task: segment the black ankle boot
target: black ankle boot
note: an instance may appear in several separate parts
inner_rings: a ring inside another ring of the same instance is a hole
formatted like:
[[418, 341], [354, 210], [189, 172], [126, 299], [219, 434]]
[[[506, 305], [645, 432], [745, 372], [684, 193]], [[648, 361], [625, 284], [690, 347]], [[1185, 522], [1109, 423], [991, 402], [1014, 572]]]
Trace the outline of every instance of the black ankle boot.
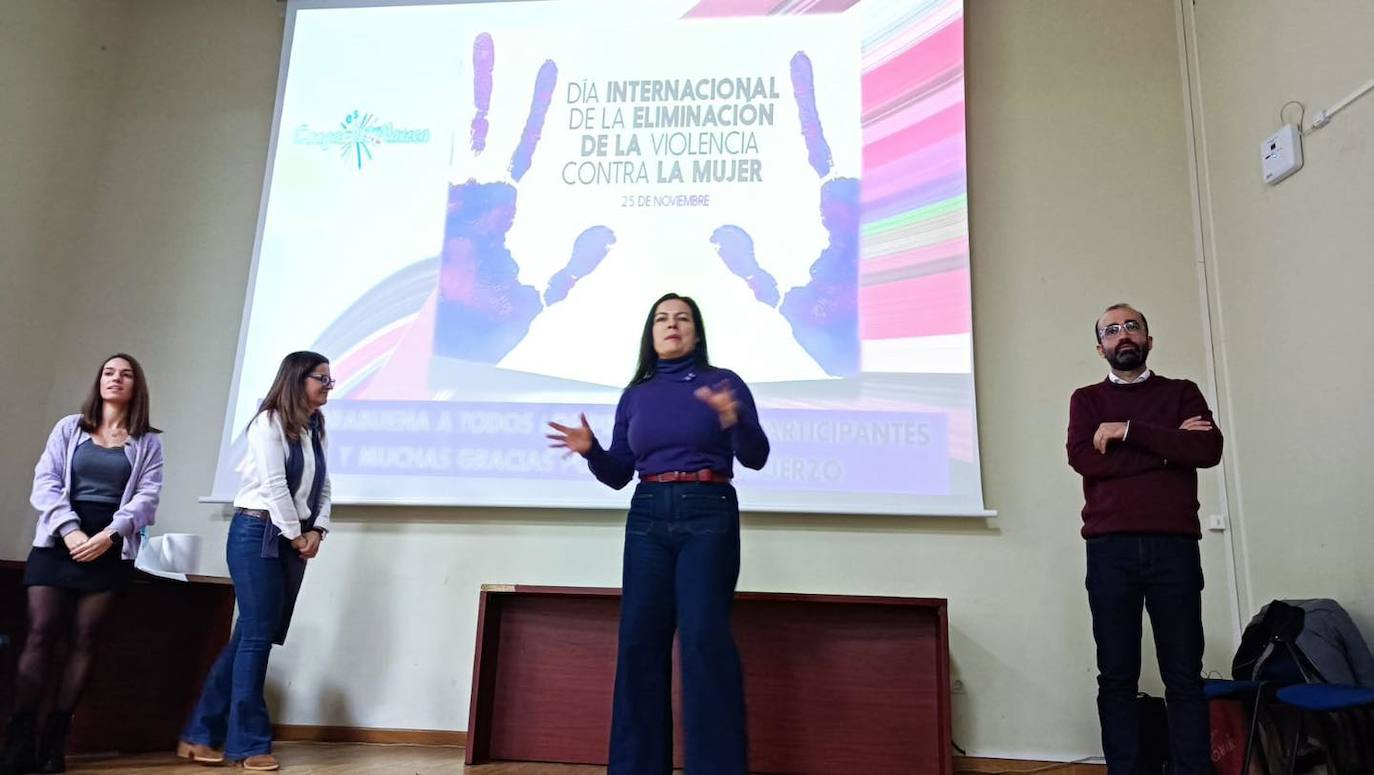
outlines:
[[35, 713], [16, 713], [10, 718], [3, 745], [0, 749], [0, 775], [24, 775], [37, 769], [35, 739]]
[[38, 747], [38, 762], [37, 773], [65, 773], [65, 746], [71, 718], [70, 712], [55, 711], [48, 716]]

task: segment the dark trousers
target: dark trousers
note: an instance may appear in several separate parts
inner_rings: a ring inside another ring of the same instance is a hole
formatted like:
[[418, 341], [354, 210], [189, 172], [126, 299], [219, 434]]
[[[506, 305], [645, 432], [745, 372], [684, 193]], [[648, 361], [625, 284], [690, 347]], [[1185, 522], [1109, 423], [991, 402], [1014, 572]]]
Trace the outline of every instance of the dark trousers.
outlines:
[[1173, 775], [1211, 775], [1208, 707], [1203, 696], [1201, 671], [1204, 644], [1201, 611], [1202, 574], [1198, 540], [1184, 536], [1120, 534], [1091, 538], [1087, 540], [1087, 588], [1091, 609], [1099, 675], [1098, 708], [1104, 751], [1110, 775], [1135, 775], [1140, 771], [1140, 715], [1137, 700], [1137, 686], [1141, 663], [1142, 607], [1148, 612], [1154, 634], [1156, 654], [1165, 688]]
[[669, 775], [672, 770], [673, 726], [670, 695], [674, 630], [679, 634], [681, 660], [687, 775], [741, 775], [748, 770], [742, 673], [729, 619], [739, 567], [738, 507], [734, 488], [727, 484], [691, 483], [640, 483], [632, 499], [625, 537], [622, 598], [612, 725], [609, 775]]

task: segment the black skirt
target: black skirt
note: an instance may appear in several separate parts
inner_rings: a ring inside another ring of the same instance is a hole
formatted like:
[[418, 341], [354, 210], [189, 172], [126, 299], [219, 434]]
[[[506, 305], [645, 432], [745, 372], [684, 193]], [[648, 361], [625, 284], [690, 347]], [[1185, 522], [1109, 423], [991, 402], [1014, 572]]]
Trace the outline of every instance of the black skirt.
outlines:
[[[112, 546], [99, 557], [89, 562], [81, 563], [72, 559], [68, 550], [59, 536], [56, 547], [33, 547], [28, 558], [24, 578], [24, 586], [50, 586], [81, 592], [123, 591], [133, 576], [133, 562], [122, 559], [123, 538], [117, 534], [112, 537]], [[101, 531], [110, 525], [117, 508], [115, 504], [78, 501], [71, 504], [80, 519], [82, 531], [89, 536]]]

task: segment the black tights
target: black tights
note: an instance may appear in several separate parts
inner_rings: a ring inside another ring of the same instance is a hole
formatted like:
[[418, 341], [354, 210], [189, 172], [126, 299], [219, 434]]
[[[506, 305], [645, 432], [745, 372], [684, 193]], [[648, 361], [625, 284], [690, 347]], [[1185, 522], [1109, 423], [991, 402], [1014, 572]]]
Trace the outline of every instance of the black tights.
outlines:
[[81, 593], [50, 586], [29, 586], [28, 591], [29, 627], [24, 648], [19, 660], [16, 681], [16, 713], [35, 713], [41, 701], [47, 670], [53, 659], [54, 650], [64, 631], [70, 628], [66, 663], [62, 673], [56, 707], [58, 711], [71, 712], [86, 685], [96, 650], [96, 637], [114, 603], [115, 595], [112, 591]]

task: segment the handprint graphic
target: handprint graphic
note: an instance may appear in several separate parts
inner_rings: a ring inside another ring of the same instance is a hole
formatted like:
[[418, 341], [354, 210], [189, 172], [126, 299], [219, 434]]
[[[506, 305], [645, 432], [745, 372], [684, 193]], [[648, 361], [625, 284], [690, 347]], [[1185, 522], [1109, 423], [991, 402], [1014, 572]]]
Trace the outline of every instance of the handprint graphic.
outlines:
[[[558, 79], [557, 64], [546, 60], [536, 75], [530, 111], [508, 166], [509, 181], [482, 182], [472, 179], [449, 186], [435, 313], [433, 346], [435, 355], [485, 363], [498, 363], [527, 335], [532, 321], [548, 306], [567, 298], [578, 280], [594, 271], [615, 241], [614, 231], [603, 225], [591, 226], [575, 238], [568, 263], [551, 277], [543, 295], [532, 286], [519, 282], [520, 267], [505, 243], [517, 215], [517, 185], [531, 167]], [[496, 55], [493, 37], [483, 32], [474, 40], [473, 57], [475, 115], [471, 123], [469, 144], [473, 155], [486, 151], [489, 131], [487, 116], [493, 91]]]
[[731, 272], [745, 281], [759, 302], [778, 309], [791, 326], [795, 340], [832, 376], [850, 376], [860, 371], [858, 272], [859, 181], [850, 177], [830, 177], [834, 164], [816, 106], [815, 83], [810, 57], [799, 50], [791, 60], [791, 79], [809, 162], [821, 180], [819, 209], [822, 225], [829, 234], [829, 243], [810, 267], [810, 281], [781, 295], [775, 278], [756, 261], [753, 237], [739, 225], [721, 225], [710, 237], [721, 260]]

